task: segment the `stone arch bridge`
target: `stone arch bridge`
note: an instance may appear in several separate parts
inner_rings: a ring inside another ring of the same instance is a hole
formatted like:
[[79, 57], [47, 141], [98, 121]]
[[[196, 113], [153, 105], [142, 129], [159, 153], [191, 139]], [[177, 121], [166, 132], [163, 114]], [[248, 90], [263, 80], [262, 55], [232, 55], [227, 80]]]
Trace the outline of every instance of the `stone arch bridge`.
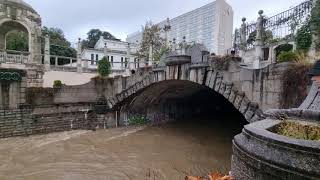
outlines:
[[[263, 111], [270, 108], [275, 108], [279, 104], [280, 98], [281, 84], [279, 79], [281, 71], [286, 66], [280, 65], [270, 66], [264, 69], [256, 70], [245, 69], [240, 67], [240, 63], [237, 58], [232, 58], [227, 69], [220, 70], [215, 63], [215, 61], [210, 60], [206, 62], [200, 62], [192, 63], [190, 56], [182, 55], [176, 55], [167, 57], [165, 65], [148, 69], [138, 70], [134, 75], [122, 79], [120, 83], [122, 87], [116, 86], [112, 93], [106, 96], [110, 108], [121, 110], [127, 104], [133, 104], [137, 101], [136, 97], [149, 89], [149, 95], [142, 96], [141, 102], [146, 106], [152, 105], [150, 102], [157, 101], [157, 96], [170, 93], [171, 90], [175, 92], [170, 94], [181, 94], [186, 93], [192, 96], [195, 91], [204, 88], [218, 94], [243, 115], [247, 122], [253, 122], [258, 121], [264, 118]], [[174, 87], [175, 84], [182, 89]]]

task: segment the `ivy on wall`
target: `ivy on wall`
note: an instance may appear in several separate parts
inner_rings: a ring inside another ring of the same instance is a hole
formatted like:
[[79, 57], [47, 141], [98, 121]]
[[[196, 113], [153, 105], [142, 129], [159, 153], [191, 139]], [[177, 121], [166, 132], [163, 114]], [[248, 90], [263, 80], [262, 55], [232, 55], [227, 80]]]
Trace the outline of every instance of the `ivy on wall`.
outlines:
[[312, 44], [312, 34], [310, 28], [310, 23], [308, 19], [307, 22], [298, 30], [296, 34], [295, 41], [297, 46], [297, 50], [308, 51]]
[[308, 86], [312, 84], [310, 77], [308, 75], [308, 71], [309, 73], [312, 68], [312, 64], [300, 63], [292, 63], [288, 68], [283, 74], [281, 78], [282, 80], [281, 104], [281, 108], [285, 109], [296, 108], [302, 103], [307, 96], [308, 94]]
[[22, 77], [21, 76], [18, 72], [0, 72], [0, 81], [21, 81]]
[[320, 1], [318, 0], [317, 0], [314, 7], [313, 8], [311, 13], [310, 22], [310, 29], [313, 35], [315, 35], [317, 37], [314, 41], [315, 47], [317, 50], [320, 50], [320, 17]]

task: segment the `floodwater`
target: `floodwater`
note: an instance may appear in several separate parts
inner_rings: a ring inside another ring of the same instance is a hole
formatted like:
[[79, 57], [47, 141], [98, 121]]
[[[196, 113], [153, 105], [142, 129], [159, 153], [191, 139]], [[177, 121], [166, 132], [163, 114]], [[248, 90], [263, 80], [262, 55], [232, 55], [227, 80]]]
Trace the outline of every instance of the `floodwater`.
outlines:
[[27, 137], [22, 137], [3, 139], [0, 140], [0, 179], [29, 180], [125, 180], [131, 179], [136, 180], [182, 180], [187, 175], [204, 175], [212, 171], [219, 171], [227, 174], [230, 169], [230, 162], [232, 151], [231, 144], [233, 136], [240, 131], [218, 123], [198, 122], [179, 122], [153, 127], [136, 127], [102, 130], [94, 132], [88, 131], [74, 131]]

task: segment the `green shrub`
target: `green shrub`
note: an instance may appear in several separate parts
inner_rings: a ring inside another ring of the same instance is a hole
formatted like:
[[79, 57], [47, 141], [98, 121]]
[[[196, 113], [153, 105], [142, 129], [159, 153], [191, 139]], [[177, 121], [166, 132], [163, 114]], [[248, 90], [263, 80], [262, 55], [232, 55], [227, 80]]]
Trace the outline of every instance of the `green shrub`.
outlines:
[[289, 52], [293, 50], [293, 45], [289, 44], [281, 44], [283, 45], [279, 45], [275, 50], [276, 50], [276, 57], [278, 57], [281, 52]]
[[314, 39], [314, 43], [316, 50], [320, 50], [320, 17], [320, 1], [316, 1], [312, 10], [310, 20], [310, 27], [311, 33], [317, 37], [317, 38]]
[[286, 51], [282, 51], [278, 56], [277, 58], [279, 63], [286, 62], [298, 61], [299, 56], [298, 55], [297, 53], [291, 51], [287, 52]]
[[61, 88], [63, 84], [62, 83], [60, 80], [55, 80], [53, 84], [53, 88]]
[[100, 76], [104, 77], [108, 76], [111, 72], [111, 65], [107, 57], [103, 57], [103, 59], [99, 61], [98, 66], [98, 72]]
[[312, 34], [310, 28], [309, 22], [308, 22], [302, 26], [297, 32], [295, 38], [295, 42], [297, 46], [297, 50], [306, 51], [308, 51], [310, 48], [312, 44]]

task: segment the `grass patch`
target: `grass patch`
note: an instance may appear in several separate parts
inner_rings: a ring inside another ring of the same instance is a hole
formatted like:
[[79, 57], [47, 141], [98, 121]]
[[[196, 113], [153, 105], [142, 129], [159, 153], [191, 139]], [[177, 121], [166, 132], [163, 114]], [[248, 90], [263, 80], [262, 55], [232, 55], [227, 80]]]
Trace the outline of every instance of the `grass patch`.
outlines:
[[271, 131], [280, 135], [286, 136], [292, 138], [306, 140], [320, 141], [320, 125], [315, 124], [298, 122], [292, 121], [285, 121], [274, 127], [275, 128]]

